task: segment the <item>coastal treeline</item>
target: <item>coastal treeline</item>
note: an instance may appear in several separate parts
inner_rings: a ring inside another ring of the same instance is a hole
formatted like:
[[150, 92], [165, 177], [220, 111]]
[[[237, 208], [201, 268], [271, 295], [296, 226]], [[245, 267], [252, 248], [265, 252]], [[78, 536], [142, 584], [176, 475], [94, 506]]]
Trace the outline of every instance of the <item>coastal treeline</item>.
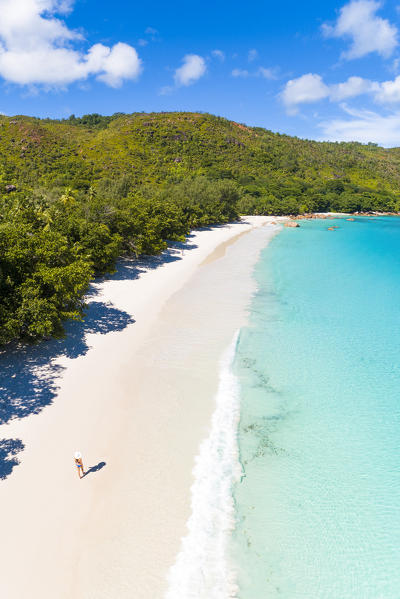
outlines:
[[213, 184], [202, 176], [190, 181], [185, 181], [175, 186], [157, 190], [144, 189], [140, 192], [129, 192], [126, 197], [119, 197], [115, 190], [110, 193], [98, 193], [93, 189], [77, 191], [68, 188], [60, 195], [16, 192], [0, 199], [0, 344], [16, 339], [34, 340], [63, 334], [63, 321], [70, 318], [81, 319], [84, 309], [83, 295], [94, 275], [112, 271], [118, 257], [124, 255], [156, 254], [167, 247], [167, 240], [183, 240], [191, 228], [231, 221], [237, 218], [237, 205], [239, 194], [236, 185], [230, 181], [220, 181]]
[[194, 113], [118, 114], [112, 116], [86, 115], [58, 121], [25, 117], [0, 117], [0, 344], [17, 339], [34, 340], [63, 334], [63, 321], [69, 318], [81, 319], [84, 312], [84, 295], [94, 275], [112, 271], [119, 256], [158, 253], [166, 247], [169, 240], [182, 240], [191, 228], [236, 220], [240, 214], [295, 214], [317, 211], [400, 211], [400, 151], [355, 143], [319, 143], [276, 134], [260, 128], [252, 128], [210, 115]]

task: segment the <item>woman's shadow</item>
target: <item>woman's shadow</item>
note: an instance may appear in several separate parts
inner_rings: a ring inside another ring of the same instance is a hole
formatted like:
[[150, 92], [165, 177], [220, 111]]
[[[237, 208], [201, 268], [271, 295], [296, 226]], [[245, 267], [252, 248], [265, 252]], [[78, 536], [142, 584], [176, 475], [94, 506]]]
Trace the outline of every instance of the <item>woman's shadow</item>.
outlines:
[[104, 467], [106, 466], [106, 462], [102, 461], [103, 462], [100, 462], [96, 465], [91, 467], [85, 472], [84, 476], [87, 476], [88, 474], [96, 472], [100, 470]]

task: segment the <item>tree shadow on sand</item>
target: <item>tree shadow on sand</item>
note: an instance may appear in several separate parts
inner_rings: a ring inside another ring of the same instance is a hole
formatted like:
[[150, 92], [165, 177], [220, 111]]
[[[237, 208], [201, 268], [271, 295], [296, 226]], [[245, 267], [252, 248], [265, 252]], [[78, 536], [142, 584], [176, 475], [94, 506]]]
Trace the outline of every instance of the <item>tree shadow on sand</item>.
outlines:
[[[56, 362], [60, 357], [75, 358], [85, 355], [90, 348], [85, 337], [91, 333], [107, 334], [112, 331], [121, 331], [134, 322], [133, 318], [127, 313], [118, 309], [107, 303], [96, 301], [89, 301], [84, 322], [68, 322], [65, 327], [66, 335], [63, 339], [52, 339], [36, 345], [27, 345], [17, 344], [9, 346], [0, 353], [0, 425], [6, 424], [15, 419], [20, 419], [39, 412], [52, 402], [58, 391], [58, 380], [64, 368]], [[20, 461], [14, 457], [16, 453], [24, 449], [23, 443], [17, 439], [0, 439], [0, 479], [6, 478]]]
[[122, 259], [118, 261], [116, 272], [110, 275], [106, 275], [102, 279], [98, 279], [97, 282], [101, 282], [105, 280], [123, 280], [127, 279], [132, 280], [139, 278], [142, 274], [148, 270], [154, 270], [165, 264], [181, 260], [187, 250], [188, 251], [199, 247], [189, 240], [194, 236], [190, 234], [185, 242], [178, 242], [174, 241], [168, 242], [168, 248], [160, 254], [153, 256], [142, 256], [137, 259]]
[[51, 403], [58, 389], [57, 379], [64, 368], [56, 362], [59, 357], [76, 358], [86, 354], [89, 348], [85, 337], [91, 333], [107, 334], [112, 331], [120, 331], [135, 321], [130, 315], [103, 302], [91, 301], [88, 305], [86, 316], [84, 322], [70, 322], [66, 324], [66, 336], [61, 339], [45, 341], [36, 345], [20, 345], [10, 346], [0, 353], [0, 424], [5, 424], [16, 418], [20, 419], [30, 415], [39, 413], [43, 408]]
[[24, 449], [24, 445], [21, 440], [15, 439], [4, 439], [0, 441], [0, 479], [4, 479], [11, 473], [13, 469], [19, 462], [18, 458], [15, 455]]
[[[83, 322], [70, 321], [65, 324], [65, 337], [61, 339], [50, 339], [35, 345], [19, 344], [11, 344], [0, 350], [0, 425], [38, 413], [53, 402], [59, 387], [59, 379], [64, 367], [57, 363], [59, 358], [64, 357], [72, 359], [85, 355], [90, 348], [87, 342], [87, 335], [95, 333], [104, 334], [123, 330], [129, 325], [135, 322], [130, 314], [97, 299], [99, 291], [97, 284], [107, 280], [131, 280], [139, 278], [146, 270], [153, 270], [167, 263], [182, 259], [184, 252], [197, 246], [190, 241], [190, 235], [187, 242], [171, 242], [167, 250], [158, 256], [144, 257], [137, 259], [123, 259], [117, 262], [115, 273], [106, 277], [96, 279], [87, 296], [88, 304]], [[24, 449], [23, 443], [17, 439], [0, 439], [0, 479], [9, 475], [18, 461], [15, 457], [16, 453]]]

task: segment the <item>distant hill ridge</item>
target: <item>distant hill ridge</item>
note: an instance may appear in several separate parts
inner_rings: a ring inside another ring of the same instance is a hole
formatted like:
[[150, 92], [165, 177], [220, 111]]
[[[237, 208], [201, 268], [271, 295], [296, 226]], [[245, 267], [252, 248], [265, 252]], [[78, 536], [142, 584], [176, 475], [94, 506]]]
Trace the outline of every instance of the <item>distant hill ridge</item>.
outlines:
[[208, 114], [192, 113], [136, 113], [128, 115], [118, 113], [107, 117], [95, 114], [61, 120], [40, 119], [22, 116], [0, 118], [0, 183], [28, 187], [62, 188], [67, 186], [77, 190], [84, 190], [106, 179], [122, 177], [130, 188], [147, 184], [162, 186], [178, 182], [188, 177], [204, 176], [211, 180], [230, 179], [239, 185], [242, 197], [241, 208], [246, 212], [266, 213], [323, 210], [397, 210], [400, 206], [400, 149], [383, 149], [373, 144], [315, 142], [279, 134], [257, 127], [251, 127]]

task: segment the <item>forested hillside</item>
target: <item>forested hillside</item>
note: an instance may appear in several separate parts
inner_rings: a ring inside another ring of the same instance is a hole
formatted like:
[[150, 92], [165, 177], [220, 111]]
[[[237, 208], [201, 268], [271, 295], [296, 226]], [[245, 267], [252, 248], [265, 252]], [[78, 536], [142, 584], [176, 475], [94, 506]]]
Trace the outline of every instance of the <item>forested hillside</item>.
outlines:
[[355, 143], [322, 143], [302, 140], [243, 125], [210, 115], [193, 113], [138, 114], [108, 116], [92, 115], [60, 121], [21, 116], [0, 118], [0, 344], [19, 338], [32, 340], [63, 333], [62, 322], [67, 318], [81, 318], [83, 311], [83, 295], [93, 275], [112, 270], [117, 256], [157, 253], [166, 247], [166, 241], [181, 239], [193, 227], [233, 220], [240, 214], [295, 214], [314, 211], [400, 211], [400, 150]]

